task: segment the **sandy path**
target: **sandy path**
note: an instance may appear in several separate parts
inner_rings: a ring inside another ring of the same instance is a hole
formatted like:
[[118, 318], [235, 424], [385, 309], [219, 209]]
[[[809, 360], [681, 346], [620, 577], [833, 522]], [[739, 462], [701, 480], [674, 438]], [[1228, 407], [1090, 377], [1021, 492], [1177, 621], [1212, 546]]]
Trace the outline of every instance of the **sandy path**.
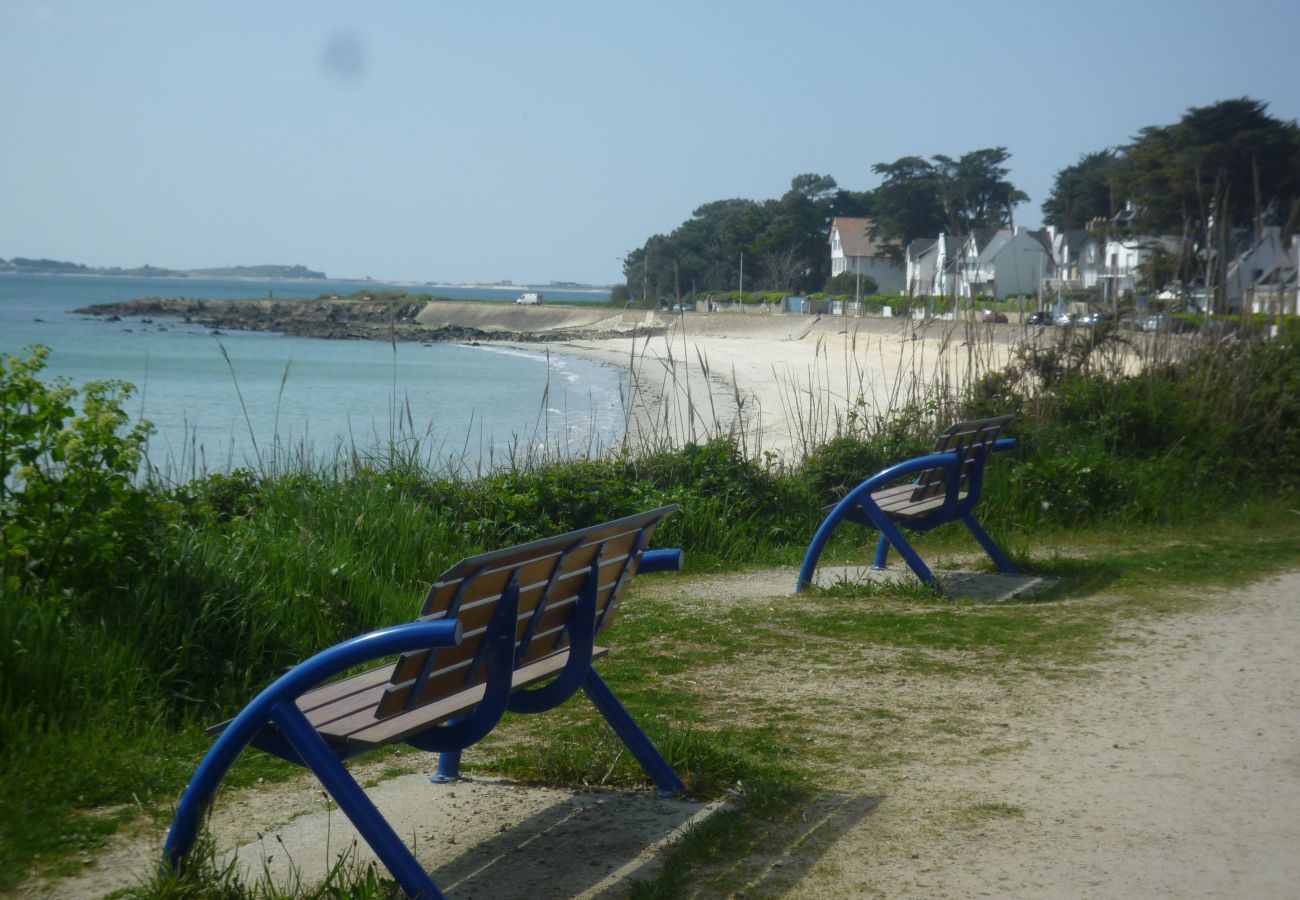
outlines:
[[1135, 630], [1097, 677], [1045, 687], [1041, 713], [1009, 723], [1022, 749], [990, 758], [988, 765], [922, 766], [884, 792], [869, 771], [849, 779], [848, 793], [827, 803], [862, 807], [817, 849], [818, 858], [792, 879], [766, 880], [791, 897], [1022, 897], [1026, 898], [1145, 897], [1295, 898], [1300, 892], [1300, 572], [1212, 597], [1202, 609]]

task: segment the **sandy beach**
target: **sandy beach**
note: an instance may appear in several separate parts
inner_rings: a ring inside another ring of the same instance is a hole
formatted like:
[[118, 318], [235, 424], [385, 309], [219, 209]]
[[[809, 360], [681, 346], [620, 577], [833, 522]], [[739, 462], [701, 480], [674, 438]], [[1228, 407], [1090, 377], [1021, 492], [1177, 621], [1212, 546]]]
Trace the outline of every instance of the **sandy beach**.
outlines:
[[962, 385], [1006, 361], [1021, 335], [1020, 328], [949, 321], [741, 313], [692, 313], [673, 316], [654, 314], [621, 335], [562, 341], [553, 349], [623, 366], [629, 373], [629, 435], [632, 443], [697, 440], [720, 434], [736, 435], [751, 455], [774, 454], [783, 459], [796, 459], [834, 435], [840, 426], [855, 416], [872, 422], [907, 404]]

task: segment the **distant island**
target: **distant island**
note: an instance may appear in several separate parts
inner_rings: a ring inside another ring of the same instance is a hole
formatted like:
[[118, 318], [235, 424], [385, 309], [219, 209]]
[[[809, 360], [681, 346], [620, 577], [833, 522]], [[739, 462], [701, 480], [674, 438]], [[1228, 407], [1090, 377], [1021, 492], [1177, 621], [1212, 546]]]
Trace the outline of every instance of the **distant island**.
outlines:
[[301, 265], [268, 265], [238, 266], [183, 270], [175, 270], [146, 265], [135, 268], [109, 268], [91, 267], [76, 263], [56, 260], [15, 257], [8, 260], [0, 259], [0, 273], [41, 274], [71, 274], [84, 275], [185, 278], [190, 277], [213, 278], [286, 279], [326, 279], [325, 273], [309, 269]]

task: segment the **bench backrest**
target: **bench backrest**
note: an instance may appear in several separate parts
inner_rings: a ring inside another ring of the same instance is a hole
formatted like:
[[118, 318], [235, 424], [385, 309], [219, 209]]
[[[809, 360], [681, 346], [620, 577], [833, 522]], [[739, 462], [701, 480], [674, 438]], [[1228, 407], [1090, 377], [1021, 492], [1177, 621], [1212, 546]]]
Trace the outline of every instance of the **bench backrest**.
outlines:
[[519, 590], [519, 604], [515, 638], [515, 668], [563, 651], [568, 643], [566, 625], [594, 564], [598, 566], [598, 587], [596, 595], [596, 634], [608, 627], [618, 604], [659, 524], [680, 507], [673, 505], [550, 538], [468, 558], [448, 569], [431, 587], [422, 610], [421, 619], [460, 618], [464, 635], [460, 646], [405, 654], [398, 660], [377, 711], [378, 719], [416, 708], [485, 681], [484, 667], [478, 664], [489, 624], [505, 591]]
[[[960, 490], [965, 490], [975, 466], [983, 464], [1005, 425], [1014, 417], [1014, 413], [997, 417], [959, 422], [951, 426], [937, 438], [933, 452], [938, 453], [957, 451], [961, 467]], [[942, 467], [923, 471], [918, 478], [911, 497], [914, 503], [943, 495], [947, 488], [946, 469]], [[983, 453], [973, 452], [982, 447]]]

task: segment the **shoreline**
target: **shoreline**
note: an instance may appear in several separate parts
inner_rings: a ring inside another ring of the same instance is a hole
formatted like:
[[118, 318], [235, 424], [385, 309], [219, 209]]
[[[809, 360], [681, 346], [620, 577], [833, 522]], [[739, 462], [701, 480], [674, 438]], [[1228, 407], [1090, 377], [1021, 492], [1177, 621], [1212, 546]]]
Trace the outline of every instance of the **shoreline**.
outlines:
[[512, 346], [531, 351], [560, 353], [615, 367], [626, 380], [623, 392], [624, 446], [650, 450], [723, 436], [735, 439], [745, 456], [775, 462], [796, 462], [845, 430], [869, 428], [911, 406], [919, 410], [936, 397], [948, 396], [990, 370], [1003, 366], [1023, 334], [1017, 326], [990, 326], [971, 322], [873, 317], [805, 316], [763, 312], [694, 312], [685, 314], [562, 305], [531, 307], [469, 301], [255, 300], [142, 299], [81, 308], [78, 313], [109, 317], [177, 317], [216, 329], [259, 331], [325, 339]]

